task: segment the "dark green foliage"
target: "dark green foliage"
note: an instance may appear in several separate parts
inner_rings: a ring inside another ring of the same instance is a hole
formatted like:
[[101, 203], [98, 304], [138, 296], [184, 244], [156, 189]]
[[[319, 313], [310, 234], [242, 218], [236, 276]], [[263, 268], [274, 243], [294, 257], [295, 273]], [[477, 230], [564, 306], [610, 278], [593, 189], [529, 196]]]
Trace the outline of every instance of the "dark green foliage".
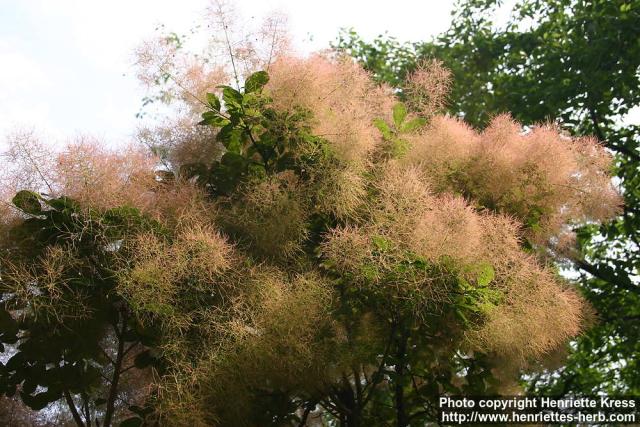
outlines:
[[[5, 353], [11, 356], [0, 368], [0, 393], [12, 397], [18, 390], [22, 401], [32, 409], [39, 410], [67, 396], [80, 396], [85, 401], [94, 395], [96, 413], [105, 414], [105, 410], [97, 407], [109, 401], [105, 423], [109, 424], [116, 394], [104, 390], [103, 375], [118, 376], [124, 367], [120, 365], [110, 366], [110, 349], [120, 343], [130, 349], [141, 342], [148, 333], [132, 316], [125, 303], [114, 291], [116, 283], [114, 273], [115, 257], [122, 247], [122, 241], [137, 231], [148, 230], [163, 232], [156, 223], [144, 217], [137, 209], [124, 207], [103, 211], [85, 210], [72, 200], [64, 197], [51, 199], [29, 191], [21, 191], [13, 199], [15, 205], [28, 217], [9, 231], [10, 246], [3, 245], [0, 257], [3, 274], [1, 282], [2, 304], [0, 311], [0, 339]], [[56, 259], [58, 268], [47, 263], [55, 251], [61, 251]], [[139, 356], [145, 362], [136, 367], [147, 367], [150, 362], [143, 351]], [[116, 358], [123, 353], [116, 350]]]
[[[269, 106], [271, 100], [261, 92], [269, 79], [267, 72], [260, 71], [248, 76], [243, 93], [229, 86], [219, 86], [222, 91], [222, 101], [213, 93], [207, 93], [207, 103], [210, 110], [203, 113], [200, 125], [212, 126], [219, 129], [216, 139], [224, 145], [225, 151], [221, 158], [207, 165], [202, 163], [182, 165], [180, 173], [185, 177], [194, 178], [213, 195], [230, 195], [239, 183], [252, 179], [260, 179], [271, 173], [293, 170], [301, 177], [305, 176], [306, 169], [328, 154], [326, 145], [322, 139], [312, 135], [308, 126], [309, 112], [299, 109], [293, 112], [283, 112], [277, 111]], [[310, 149], [302, 150], [300, 145], [308, 145]], [[309, 155], [299, 154], [306, 151]]]

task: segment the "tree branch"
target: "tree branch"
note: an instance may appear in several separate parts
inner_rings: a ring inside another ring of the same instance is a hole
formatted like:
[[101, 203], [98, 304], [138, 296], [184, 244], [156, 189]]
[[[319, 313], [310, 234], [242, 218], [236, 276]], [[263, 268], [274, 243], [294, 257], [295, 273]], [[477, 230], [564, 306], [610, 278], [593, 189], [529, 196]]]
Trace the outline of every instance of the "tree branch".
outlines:
[[613, 268], [608, 274], [600, 268], [589, 263], [585, 260], [577, 260], [575, 262], [576, 266], [595, 277], [613, 285], [632, 292], [637, 292], [640, 288], [627, 279], [625, 280], [614, 272]]
[[79, 427], [85, 427], [85, 425], [80, 416], [75, 405], [71, 396], [68, 390], [65, 390], [64, 393], [65, 400], [69, 408], [71, 413], [74, 420], [78, 426]]
[[404, 391], [404, 379], [406, 364], [405, 359], [407, 344], [407, 337], [403, 330], [401, 331], [398, 341], [398, 345], [396, 354], [395, 369], [395, 386], [394, 393], [395, 397], [396, 423], [397, 427], [406, 427], [408, 423], [405, 404], [406, 406]]
[[315, 407], [316, 403], [312, 402], [309, 402], [306, 406], [306, 407], [300, 421], [299, 426], [300, 427], [304, 427], [306, 424], [308, 417], [310, 413], [313, 409]]
[[[390, 335], [379, 365], [377, 369], [372, 376], [372, 381], [367, 383], [363, 389], [363, 393], [368, 392], [363, 401], [362, 406], [364, 408], [372, 397], [376, 385], [381, 381], [383, 377], [382, 373], [383, 373], [390, 350], [393, 339], [395, 333], [396, 327], [395, 322], [391, 328]], [[372, 388], [367, 392], [368, 387]]]
[[127, 324], [127, 318], [126, 313], [123, 310], [121, 320], [122, 326], [119, 332], [116, 327], [114, 327], [118, 342], [118, 347], [113, 376], [107, 400], [107, 407], [105, 415], [103, 427], [110, 427], [115, 407], [115, 402], [118, 392], [118, 385], [122, 367], [122, 363], [125, 355], [124, 340], [124, 335]]
[[602, 142], [609, 148], [621, 154], [623, 154], [637, 162], [640, 162], [640, 154], [636, 153], [633, 151], [622, 145], [614, 145], [608, 142], [600, 126], [600, 122], [596, 112], [592, 106], [588, 108], [590, 118], [592, 122], [596, 136]]
[[83, 400], [83, 404], [84, 412], [86, 423], [87, 426], [91, 426], [91, 419], [89, 405], [89, 399], [85, 392], [82, 396]]

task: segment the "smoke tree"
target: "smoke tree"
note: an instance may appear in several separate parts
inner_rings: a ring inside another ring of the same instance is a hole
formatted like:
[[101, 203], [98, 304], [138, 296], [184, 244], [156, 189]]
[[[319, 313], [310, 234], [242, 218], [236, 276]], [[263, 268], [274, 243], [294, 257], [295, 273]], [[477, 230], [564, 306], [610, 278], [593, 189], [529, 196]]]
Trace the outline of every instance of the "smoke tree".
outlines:
[[[494, 115], [508, 111], [520, 122], [529, 125], [545, 120], [556, 120], [575, 136], [593, 135], [615, 154], [615, 175], [625, 199], [625, 208], [615, 220], [599, 224], [581, 224], [577, 232], [580, 250], [565, 254], [565, 266], [574, 270], [579, 287], [598, 314], [598, 321], [574, 342], [570, 357], [563, 366], [530, 378], [530, 392], [549, 394], [592, 394], [596, 393], [637, 395], [640, 391], [639, 361], [638, 294], [637, 271], [640, 264], [638, 240], [640, 196], [638, 181], [640, 127], [632, 115], [640, 106], [640, 45], [636, 42], [640, 36], [640, 3], [633, 1], [522, 0], [508, 4], [496, 1], [463, 0], [456, 4], [450, 28], [429, 42], [401, 43], [390, 37], [378, 37], [369, 44], [352, 31], [341, 34], [337, 47], [353, 56], [380, 81], [387, 82], [402, 91], [406, 90], [405, 78], [425, 59], [438, 58], [453, 72], [454, 80], [448, 100], [447, 111], [478, 127], [485, 127]], [[500, 22], [500, 16], [511, 9], [508, 21]]]
[[77, 425], [110, 425], [117, 419], [125, 425], [343, 425], [415, 425], [434, 418], [438, 394], [514, 393], [518, 371], [552, 356], [590, 320], [590, 309], [576, 290], [558, 276], [551, 262], [556, 253], [572, 250], [571, 225], [605, 220], [615, 215], [621, 202], [609, 179], [610, 156], [593, 138], [570, 138], [554, 125], [542, 124], [526, 131], [507, 115], [496, 116], [482, 133], [440, 112], [450, 74], [431, 62], [409, 77], [414, 96], [404, 103], [350, 59], [328, 52], [299, 58], [289, 50], [276, 20], [266, 22], [267, 49], [253, 44], [255, 37], [237, 40], [224, 10], [216, 13], [229, 63], [189, 55], [179, 37], [170, 36], [146, 43], [139, 52], [141, 76], [160, 92], [150, 99], [181, 106], [164, 124], [139, 133], [151, 151], [108, 152], [85, 140], [67, 147], [51, 165], [40, 164], [36, 155], [22, 156], [33, 175], [8, 174], [6, 191], [19, 190], [2, 215], [2, 341], [11, 356], [0, 371], [4, 395], [16, 395], [35, 410], [64, 399]]

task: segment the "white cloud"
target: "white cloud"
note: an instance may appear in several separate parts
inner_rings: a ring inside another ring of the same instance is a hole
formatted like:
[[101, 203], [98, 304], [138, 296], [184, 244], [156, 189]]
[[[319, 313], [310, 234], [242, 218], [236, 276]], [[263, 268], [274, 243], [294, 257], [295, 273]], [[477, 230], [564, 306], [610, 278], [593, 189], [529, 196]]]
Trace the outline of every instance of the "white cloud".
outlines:
[[0, 91], [0, 134], [3, 134], [14, 128], [27, 125], [36, 122], [51, 124], [49, 106], [47, 101], [42, 95], [46, 93], [50, 83], [43, 69], [43, 65], [20, 50], [16, 40], [5, 39], [0, 41]]
[[[137, 123], [134, 116], [140, 105], [142, 92], [138, 87], [131, 65], [133, 48], [145, 37], [151, 36], [159, 23], [164, 23], [167, 28], [182, 33], [193, 27], [207, 4], [206, 0], [161, 1], [145, 0], [113, 0], [109, 1], [87, 0], [25, 0], [18, 2], [0, 0], [0, 87], [0, 133], [6, 132], [11, 122], [30, 123], [50, 133], [70, 135], [77, 132], [92, 132], [114, 142], [132, 133]], [[286, 13], [298, 49], [308, 51], [328, 47], [329, 42], [335, 39], [340, 27], [353, 27], [365, 37], [370, 38], [387, 31], [403, 40], [417, 40], [426, 39], [446, 29], [453, 1], [395, 1], [327, 0], [320, 2], [293, 0], [260, 1], [256, 0], [241, 0], [233, 2], [244, 19], [258, 19], [275, 9]]]

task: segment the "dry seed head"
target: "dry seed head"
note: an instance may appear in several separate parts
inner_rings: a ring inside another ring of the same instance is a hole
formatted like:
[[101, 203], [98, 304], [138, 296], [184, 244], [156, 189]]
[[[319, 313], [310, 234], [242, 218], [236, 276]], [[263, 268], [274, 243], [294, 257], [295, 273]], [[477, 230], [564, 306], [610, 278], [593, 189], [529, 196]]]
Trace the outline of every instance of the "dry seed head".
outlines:
[[151, 233], [142, 233], [129, 243], [125, 262], [131, 267], [123, 270], [118, 287], [120, 292], [142, 314], [149, 313], [162, 316], [169, 322], [174, 322], [178, 325], [188, 320], [179, 313], [177, 294], [189, 288], [193, 291], [205, 292], [211, 295], [216, 294], [224, 298], [235, 292], [236, 284], [224, 277], [237, 261], [233, 247], [214, 229], [209, 225], [184, 219], [176, 231], [176, 235], [171, 242]]
[[364, 230], [354, 227], [347, 226], [330, 230], [323, 240], [322, 247], [322, 255], [331, 262], [333, 267], [342, 274], [358, 271], [372, 256], [372, 249], [371, 236]]
[[154, 177], [155, 158], [142, 149], [130, 146], [118, 151], [105, 149], [98, 140], [88, 137], [79, 137], [65, 146], [59, 153], [55, 153], [46, 147], [32, 131], [13, 134], [9, 140], [9, 148], [3, 159], [7, 166], [0, 175], [0, 184], [4, 193], [11, 194], [24, 189], [41, 192], [51, 197], [55, 197], [63, 195], [77, 200], [87, 207], [106, 208], [127, 205], [143, 208], [147, 205], [150, 189], [156, 185]]
[[332, 287], [315, 274], [289, 277], [275, 270], [264, 270], [255, 277], [256, 292], [254, 303], [244, 308], [252, 313], [244, 316], [246, 324], [234, 319], [229, 329], [238, 334], [214, 357], [210, 358], [209, 371], [204, 376], [202, 385], [222, 422], [232, 423], [236, 425], [248, 425], [256, 387], [260, 388], [268, 383], [270, 388], [285, 391], [318, 390], [330, 376], [335, 345], [330, 344], [320, 331], [334, 329], [329, 311], [332, 304]]
[[486, 313], [486, 321], [476, 330], [471, 332], [468, 337], [473, 346], [523, 364], [532, 359], [539, 358], [557, 348], [579, 333], [583, 325], [582, 314], [585, 309], [585, 303], [578, 293], [556, 282], [551, 274], [535, 264], [535, 259], [526, 259], [514, 260], [508, 276], [501, 277], [505, 297], [503, 301], [493, 309]]
[[414, 111], [425, 117], [430, 117], [441, 111], [445, 108], [452, 81], [452, 76], [450, 71], [445, 67], [441, 61], [434, 59], [421, 61], [414, 72], [410, 74], [405, 84], [404, 91], [409, 107]]
[[92, 314], [91, 306], [87, 302], [87, 295], [70, 284], [69, 277], [77, 277], [77, 267], [82, 263], [77, 253], [70, 247], [50, 246], [38, 258], [26, 261], [20, 259], [0, 258], [0, 281], [8, 298], [6, 302], [8, 308], [20, 310], [27, 306], [34, 318], [61, 323], [89, 318]]
[[[537, 126], [525, 135], [519, 129], [519, 125], [507, 116], [497, 116], [482, 135], [483, 141], [477, 156], [476, 169], [473, 173], [481, 183], [477, 197], [494, 205], [499, 210], [513, 214], [526, 224], [536, 220], [539, 228], [528, 231], [528, 238], [542, 244], [551, 236], [560, 232], [564, 225], [573, 221], [602, 220], [613, 217], [621, 203], [619, 197], [613, 190], [605, 165], [610, 164], [611, 158], [602, 147], [589, 145], [589, 140], [575, 140], [561, 134], [556, 127], [549, 125]], [[583, 150], [591, 154], [592, 162], [586, 161]], [[598, 201], [589, 206], [584, 200]], [[488, 170], [495, 171], [489, 175]]]
[[379, 107], [389, 103], [388, 99], [393, 99], [389, 93], [375, 87], [368, 74], [352, 61], [345, 58], [331, 59], [318, 55], [306, 59], [284, 57], [275, 62], [270, 70], [270, 81], [267, 87], [268, 94], [274, 99], [274, 106], [279, 110], [293, 111], [293, 107], [301, 107], [313, 112], [313, 134], [327, 139], [335, 151], [339, 159], [350, 162], [362, 162], [374, 150], [380, 134], [373, 125], [373, 120], [379, 116]]
[[58, 157], [56, 168], [56, 180], [59, 193], [77, 200], [87, 207], [102, 208], [109, 208], [126, 205], [142, 208], [148, 204], [150, 189], [156, 184], [153, 172], [156, 160], [146, 152], [136, 147], [130, 146], [118, 152], [105, 149], [101, 147], [98, 141], [90, 138], [82, 138], [67, 146]]
[[24, 189], [51, 194], [55, 192], [55, 151], [49, 146], [43, 143], [34, 130], [30, 129], [18, 129], [9, 134], [6, 138], [7, 149], [0, 154], [0, 186], [4, 195], [8, 193], [10, 199], [18, 191]]
[[417, 165], [424, 171], [436, 192], [457, 191], [456, 180], [463, 179], [472, 152], [479, 142], [479, 136], [471, 127], [459, 119], [446, 116], [434, 116], [424, 130], [414, 135], [409, 135], [410, 149], [399, 161], [408, 166]]
[[163, 224], [172, 229], [179, 228], [181, 224], [188, 224], [195, 223], [212, 225], [217, 211], [215, 204], [208, 200], [206, 195], [203, 190], [192, 183], [178, 179], [170, 185], [157, 187], [150, 195], [148, 204], [145, 209], [145, 212], [155, 219], [159, 220]]
[[199, 279], [203, 284], [212, 283], [216, 277], [231, 267], [233, 261], [233, 248], [217, 231], [208, 226], [203, 226], [199, 224], [193, 224], [189, 227], [183, 228], [175, 240], [173, 251], [176, 257], [181, 260], [181, 265], [179, 268], [186, 270], [181, 274], [193, 275]]
[[162, 238], [150, 233], [144, 233], [137, 236], [130, 244], [132, 256], [127, 255], [125, 262], [131, 263], [131, 269], [121, 272], [117, 290], [140, 314], [150, 313], [155, 314], [169, 314], [174, 301], [176, 286], [173, 275], [173, 269], [166, 263], [169, 253], [169, 246]]
[[362, 166], [351, 164], [341, 168], [337, 167], [328, 167], [318, 174], [320, 177], [316, 198], [316, 208], [321, 212], [328, 212], [333, 214], [339, 219], [344, 220], [348, 219], [357, 220], [360, 216], [362, 210], [366, 203], [367, 191], [367, 181], [364, 176], [366, 169]]
[[464, 195], [471, 203], [502, 213], [512, 215], [526, 226], [522, 230], [527, 238], [534, 243], [546, 244], [551, 237], [560, 233], [567, 223], [589, 220], [602, 221], [615, 215], [620, 205], [620, 196], [612, 186], [609, 174], [611, 156], [591, 138], [573, 139], [562, 134], [557, 127], [550, 125], [537, 126], [527, 132], [523, 132], [520, 125], [507, 115], [500, 115], [493, 119], [489, 126], [479, 135], [461, 122], [450, 118], [434, 117], [425, 131], [410, 137], [411, 149], [399, 162], [409, 168], [419, 167], [434, 192], [452, 192]]
[[224, 228], [242, 242], [247, 244], [251, 253], [261, 258], [276, 259], [285, 259], [301, 251], [301, 246], [307, 236], [307, 218], [309, 213], [302, 193], [299, 188], [299, 183], [292, 173], [283, 173], [262, 182], [256, 183], [251, 182], [244, 186], [244, 192], [241, 198], [229, 207], [219, 211], [219, 219]]
[[483, 235], [482, 222], [478, 214], [460, 197], [442, 196], [434, 200], [433, 205], [422, 211], [413, 227], [413, 232], [407, 235], [407, 245], [410, 249], [423, 256], [430, 261], [437, 262], [444, 258], [449, 258], [463, 265], [473, 263], [483, 252], [482, 239]]
[[427, 206], [433, 206], [433, 197], [424, 179], [422, 172], [417, 168], [401, 168], [395, 163], [391, 162], [380, 171], [380, 178], [373, 185], [378, 195], [377, 200], [372, 201], [370, 208], [375, 213], [374, 222], [380, 225], [389, 222], [391, 227], [402, 228], [412, 221], [414, 214]]

